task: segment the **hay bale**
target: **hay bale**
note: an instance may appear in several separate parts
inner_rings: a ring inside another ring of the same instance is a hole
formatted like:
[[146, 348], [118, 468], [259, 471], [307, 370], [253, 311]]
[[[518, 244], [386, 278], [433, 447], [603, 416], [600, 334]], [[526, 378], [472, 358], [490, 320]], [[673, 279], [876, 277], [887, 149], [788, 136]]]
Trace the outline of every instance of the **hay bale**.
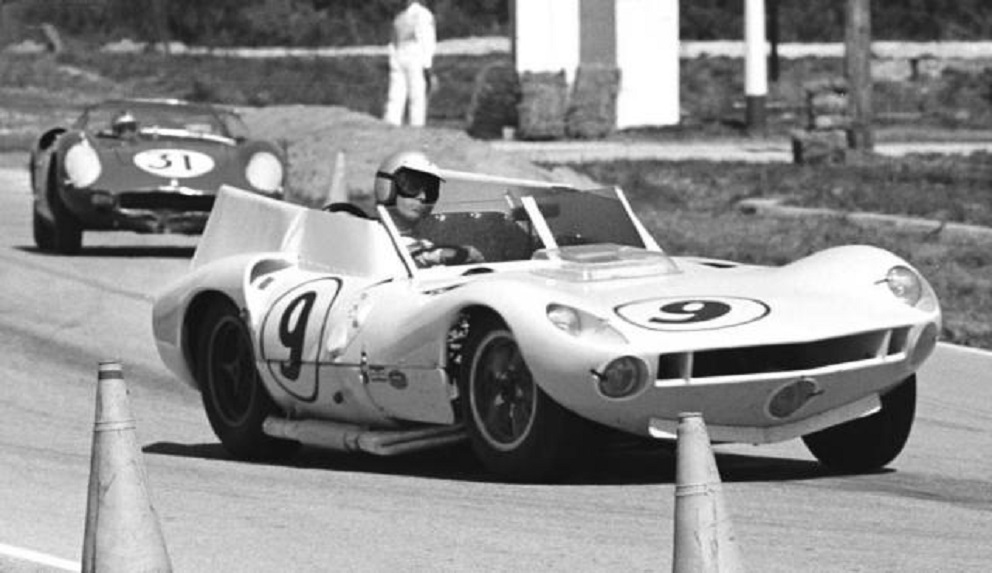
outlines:
[[620, 69], [614, 66], [592, 64], [580, 66], [577, 71], [576, 79], [566, 117], [565, 129], [567, 137], [581, 139], [597, 139], [605, 137], [613, 131], [616, 125], [616, 104], [620, 81]]
[[504, 127], [516, 128], [518, 121], [517, 107], [520, 101], [521, 95], [519, 78], [512, 62], [494, 62], [482, 68], [476, 77], [467, 119], [469, 136], [480, 139], [493, 139], [502, 137]]
[[792, 147], [794, 163], [802, 165], [844, 164], [847, 159], [847, 134], [844, 129], [812, 131], [797, 130], [792, 133]]
[[520, 78], [521, 100], [518, 109], [518, 119], [517, 138], [527, 140], [538, 140], [561, 139], [565, 136], [565, 118], [568, 102], [568, 91], [566, 75], [562, 72], [524, 72]]

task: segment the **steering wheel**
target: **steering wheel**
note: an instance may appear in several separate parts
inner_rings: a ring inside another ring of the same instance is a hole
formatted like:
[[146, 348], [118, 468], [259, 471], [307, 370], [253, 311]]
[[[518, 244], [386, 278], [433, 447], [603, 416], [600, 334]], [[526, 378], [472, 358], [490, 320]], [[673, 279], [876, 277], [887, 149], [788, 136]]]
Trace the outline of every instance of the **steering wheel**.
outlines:
[[461, 245], [447, 244], [436, 244], [432, 246], [414, 249], [410, 251], [410, 257], [415, 258], [426, 253], [431, 252], [440, 251], [441, 264], [446, 265], [459, 265], [468, 261], [470, 254], [469, 249]]

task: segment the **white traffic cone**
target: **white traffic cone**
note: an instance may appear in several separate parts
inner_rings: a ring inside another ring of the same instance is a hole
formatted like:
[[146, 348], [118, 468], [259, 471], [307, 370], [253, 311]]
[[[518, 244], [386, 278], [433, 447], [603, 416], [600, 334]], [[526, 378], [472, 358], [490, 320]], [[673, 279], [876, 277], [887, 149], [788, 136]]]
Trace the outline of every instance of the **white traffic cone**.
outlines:
[[92, 446], [82, 566], [83, 573], [150, 572], [166, 572], [172, 569], [156, 514], [151, 504], [142, 457], [136, 441], [134, 420], [131, 413], [121, 366], [118, 362], [101, 362], [99, 366], [95, 421]]
[[723, 499], [721, 483], [707, 431], [701, 413], [684, 413], [680, 415], [677, 433], [677, 453], [675, 507], [673, 573], [723, 573], [743, 571], [739, 549]]

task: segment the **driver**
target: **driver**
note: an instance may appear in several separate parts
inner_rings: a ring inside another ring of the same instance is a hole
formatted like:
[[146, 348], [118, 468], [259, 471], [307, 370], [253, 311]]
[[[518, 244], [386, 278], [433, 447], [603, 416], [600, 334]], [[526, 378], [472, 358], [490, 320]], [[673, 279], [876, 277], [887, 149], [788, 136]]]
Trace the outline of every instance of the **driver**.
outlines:
[[132, 138], [137, 135], [138, 129], [138, 124], [136, 119], [129, 111], [125, 110], [114, 117], [111, 124], [112, 133], [119, 138]]
[[401, 151], [386, 158], [380, 165], [375, 176], [374, 189], [376, 204], [390, 207], [392, 218], [405, 242], [410, 255], [419, 267], [427, 267], [439, 265], [455, 265], [485, 261], [480, 252], [473, 246], [436, 245], [426, 238], [418, 237], [420, 224], [430, 216], [439, 197], [441, 179], [437, 166], [419, 151]]

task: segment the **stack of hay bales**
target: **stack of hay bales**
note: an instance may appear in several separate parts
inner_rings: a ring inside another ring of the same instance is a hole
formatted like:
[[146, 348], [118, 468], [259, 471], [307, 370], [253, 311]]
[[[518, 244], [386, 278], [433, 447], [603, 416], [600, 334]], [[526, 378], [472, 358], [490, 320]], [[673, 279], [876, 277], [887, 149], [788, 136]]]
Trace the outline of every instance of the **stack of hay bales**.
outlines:
[[620, 69], [614, 66], [602, 65], [583, 65], [578, 68], [574, 87], [565, 122], [566, 135], [571, 138], [582, 139], [597, 139], [606, 137], [613, 131], [616, 124], [616, 105], [620, 82]]
[[481, 70], [477, 77], [468, 115], [468, 134], [479, 139], [492, 139], [505, 136], [505, 128], [515, 128], [515, 138], [524, 140], [596, 139], [608, 136], [615, 129], [617, 112], [616, 108], [621, 76], [619, 68], [605, 65], [585, 65], [578, 68], [571, 94], [565, 72], [524, 72], [518, 75], [512, 65], [505, 63], [494, 63]]
[[468, 113], [468, 134], [477, 139], [492, 139], [502, 137], [504, 128], [517, 128], [517, 107], [521, 97], [520, 85], [516, 70], [511, 62], [494, 62], [484, 67], [477, 75]]
[[557, 72], [525, 72], [520, 76], [521, 98], [518, 108], [518, 121], [517, 138], [525, 140], [547, 140], [562, 139], [565, 134], [565, 119], [568, 103], [568, 84], [564, 71]]
[[792, 136], [793, 159], [796, 164], [844, 164], [847, 159], [849, 144], [848, 138], [852, 123], [848, 111], [848, 91], [844, 79], [827, 79], [808, 83], [804, 85], [806, 104], [806, 122], [805, 129], [793, 131]]

